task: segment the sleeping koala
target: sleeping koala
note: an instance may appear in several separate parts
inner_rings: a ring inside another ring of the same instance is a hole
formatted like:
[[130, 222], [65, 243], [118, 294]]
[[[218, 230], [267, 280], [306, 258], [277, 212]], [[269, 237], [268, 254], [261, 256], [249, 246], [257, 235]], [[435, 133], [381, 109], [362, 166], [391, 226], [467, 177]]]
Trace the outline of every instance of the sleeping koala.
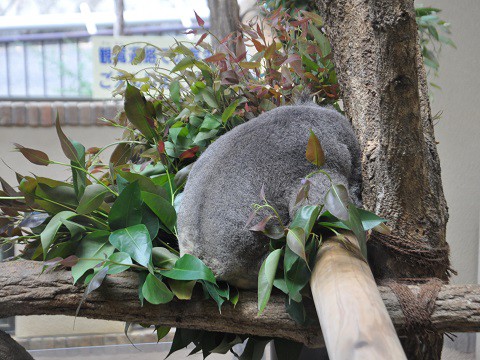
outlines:
[[[314, 132], [319, 139], [326, 157], [324, 168], [332, 178], [333, 183], [342, 184], [349, 190], [351, 199], [355, 204], [360, 205], [361, 189], [361, 169], [359, 144], [347, 119], [334, 110], [320, 107], [312, 103], [298, 105], [284, 106], [267, 112], [235, 128], [218, 139], [206, 150], [194, 164], [188, 178], [178, 214], [178, 230], [180, 251], [181, 255], [188, 253], [198, 257], [210, 267], [218, 278], [241, 288], [256, 288], [259, 269], [268, 252], [268, 239], [259, 233], [248, 230], [246, 223], [252, 211], [252, 204], [261, 202], [259, 195], [263, 184], [267, 201], [277, 209], [284, 224], [288, 224], [296, 211], [295, 202], [302, 178], [318, 169], [305, 158], [305, 153], [310, 131]], [[310, 178], [311, 182], [308, 203], [312, 204], [321, 203], [331, 184], [325, 175], [317, 174]], [[254, 224], [263, 218], [262, 214], [257, 214]]]

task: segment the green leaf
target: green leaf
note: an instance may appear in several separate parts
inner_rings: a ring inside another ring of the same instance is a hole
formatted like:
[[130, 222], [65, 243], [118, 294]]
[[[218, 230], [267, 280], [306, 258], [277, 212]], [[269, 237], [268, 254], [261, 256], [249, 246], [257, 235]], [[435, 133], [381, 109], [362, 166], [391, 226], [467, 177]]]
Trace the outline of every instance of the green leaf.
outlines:
[[208, 293], [217, 304], [220, 314], [221, 312], [221, 307], [225, 301], [226, 300], [228, 299], [228, 293], [226, 293], [216, 284], [214, 284], [206, 282], [202, 282], [202, 284]]
[[147, 120], [150, 116], [147, 111], [146, 101], [139, 89], [131, 85], [127, 82], [125, 93], [125, 105], [124, 103], [125, 112], [129, 121], [144, 135], [146, 139], [150, 141], [154, 138], [155, 134], [153, 130], [150, 126]]
[[305, 236], [307, 239], [310, 234], [320, 212], [320, 207], [317, 205], [307, 205], [299, 208], [296, 212], [293, 220], [288, 227], [292, 228], [299, 227], [303, 229], [305, 233]]
[[113, 230], [126, 228], [140, 223], [142, 218], [141, 209], [142, 201], [140, 189], [138, 182], [133, 182], [124, 188], [113, 204], [108, 217], [109, 226]]
[[256, 338], [250, 337], [248, 340], [244, 350], [242, 354], [239, 359], [242, 360], [261, 360], [263, 357], [265, 348], [267, 344], [271, 341], [270, 339]]
[[226, 108], [222, 114], [222, 116], [221, 118], [224, 125], [230, 118], [234, 113], [239, 103], [239, 101], [238, 99], [236, 100]]
[[171, 71], [171, 73], [182, 71], [188, 68], [193, 66], [195, 62], [194, 59], [194, 58], [187, 56], [178, 62]]
[[289, 340], [276, 338], [274, 340], [274, 344], [277, 360], [287, 360], [298, 359], [303, 348], [303, 344]]
[[142, 293], [145, 299], [150, 303], [155, 305], [168, 303], [172, 300], [174, 295], [162, 281], [154, 275], [149, 273], [147, 276], [145, 281], [142, 287]]
[[308, 141], [306, 152], [306, 157], [308, 161], [315, 165], [319, 167], [323, 166], [325, 163], [325, 155], [317, 136], [316, 136], [312, 130], [310, 130], [310, 135]]
[[204, 280], [212, 283], [216, 283], [215, 277], [211, 269], [206, 266], [201, 260], [189, 254], [185, 254], [177, 260], [173, 268], [169, 270], [160, 271], [161, 274], [166, 277], [177, 280]]
[[27, 148], [19, 144], [15, 143], [14, 144], [14, 145], [19, 152], [21, 152], [24, 157], [33, 164], [45, 166], [49, 165], [50, 161], [48, 155], [42, 151], [29, 148]]
[[200, 93], [202, 96], [204, 100], [210, 107], [214, 109], [218, 109], [219, 106], [216, 100], [215, 96], [213, 92], [214, 91], [209, 88], [205, 88], [200, 91]]
[[208, 114], [207, 114], [200, 128], [200, 131], [207, 131], [211, 130], [216, 129], [222, 125], [218, 118], [215, 116]]
[[178, 81], [172, 81], [169, 87], [170, 97], [175, 104], [176, 104], [179, 109], [181, 108], [180, 101], [180, 82]]
[[365, 259], [367, 259], [367, 255], [366, 238], [365, 231], [362, 224], [358, 210], [353, 204], [350, 204], [348, 208], [349, 213], [349, 217], [347, 221], [342, 222], [349, 227], [354, 233], [357, 238], [361, 252]]
[[348, 192], [344, 185], [338, 184], [333, 184], [327, 193], [325, 197], [325, 207], [331, 214], [335, 216], [339, 219], [343, 221], [348, 220], [349, 216], [348, 210], [349, 198]]
[[183, 300], [190, 300], [192, 296], [193, 290], [196, 283], [196, 281], [195, 280], [191, 281], [186, 281], [169, 279], [168, 283], [170, 287], [171, 290], [178, 299]]
[[81, 169], [85, 169], [85, 147], [77, 141], [71, 140], [71, 143], [74, 147], [78, 157], [78, 160], [71, 160], [71, 169], [72, 173], [73, 185], [77, 198], [77, 199], [81, 199], [85, 190], [87, 182], [86, 172]]
[[367, 231], [381, 224], [386, 222], [387, 220], [380, 217], [373, 213], [369, 211], [358, 208], [357, 207], [358, 214], [362, 223], [362, 225], [365, 231]]
[[155, 330], [157, 334], [157, 342], [159, 342], [165, 337], [168, 335], [171, 329], [170, 327], [162, 326], [155, 326]]
[[312, 24], [311, 25], [310, 23], [309, 28], [316, 42], [319, 46], [322, 53], [322, 57], [324, 57], [328, 56], [331, 52], [331, 47], [329, 42], [325, 35]]
[[160, 225], [158, 217], [144, 204], [143, 203], [141, 210], [142, 214], [142, 218], [141, 223], [145, 225], [147, 227], [151, 240], [155, 239], [157, 235], [160, 228]]
[[145, 225], [141, 224], [122, 229], [112, 232], [109, 238], [110, 243], [121, 252], [124, 252], [128, 254], [139, 264], [146, 267], [151, 263], [152, 251], [152, 242], [149, 235], [148, 230]]
[[95, 210], [97, 210], [103, 202], [107, 191], [104, 187], [98, 184], [93, 184], [86, 187], [84, 193], [79, 202], [79, 204], [76, 210], [78, 214], [88, 214]]
[[296, 322], [301, 325], [303, 325], [307, 324], [307, 315], [303, 302], [297, 302], [292, 300], [286, 297], [285, 302], [285, 307], [286, 311], [292, 319]]
[[260, 269], [258, 277], [258, 314], [260, 315], [264, 310], [269, 300], [279, 261], [283, 251], [282, 249], [277, 249], [270, 253], [263, 263]]
[[286, 241], [287, 239], [287, 245], [290, 249], [293, 252], [301, 258], [308, 264], [305, 251], [305, 247], [306, 235], [304, 229], [300, 227], [293, 227], [295, 228], [290, 228], [287, 234]]
[[141, 191], [141, 197], [145, 203], [168, 229], [173, 232], [176, 224], [176, 212], [172, 204], [159, 195]]
[[195, 136], [194, 141], [195, 144], [199, 144], [200, 142], [214, 138], [217, 135], [218, 131], [217, 129], [216, 129], [205, 132], [200, 132]]
[[[116, 252], [112, 254], [111, 254], [108, 259], [115, 262], [120, 264], [109, 263], [109, 267], [108, 274], [115, 274], [120, 273], [129, 269], [132, 264], [132, 260], [129, 254], [122, 252]], [[122, 264], [124, 265], [119, 265]]]
[[55, 215], [49, 222], [45, 228], [40, 235], [40, 236], [44, 257], [45, 260], [49, 248], [52, 244], [59, 229], [62, 224], [62, 219], [68, 219], [78, 215], [71, 211], [62, 211]]
[[[108, 238], [110, 234], [108, 231], [96, 231], [89, 234], [82, 239], [75, 253], [79, 260], [76, 265], [72, 267], [71, 271], [75, 283], [89, 270], [93, 268], [111, 255], [112, 255], [115, 249], [108, 241]], [[99, 259], [97, 260], [85, 260], [87, 259]]]
[[159, 268], [164, 269], [172, 269], [179, 258], [176, 254], [174, 254], [167, 249], [163, 247], [154, 247], [152, 250], [152, 259], [153, 265]]
[[96, 273], [90, 281], [80, 303], [77, 308], [75, 316], [78, 316], [81, 306], [86, 299], [89, 294], [98, 288], [99, 288], [106, 276], [108, 271], [108, 266]]
[[284, 277], [288, 291], [289, 297], [295, 301], [300, 302], [302, 298], [300, 291], [307, 285], [310, 278], [310, 271], [305, 261], [297, 256], [288, 246], [285, 250], [284, 261]]

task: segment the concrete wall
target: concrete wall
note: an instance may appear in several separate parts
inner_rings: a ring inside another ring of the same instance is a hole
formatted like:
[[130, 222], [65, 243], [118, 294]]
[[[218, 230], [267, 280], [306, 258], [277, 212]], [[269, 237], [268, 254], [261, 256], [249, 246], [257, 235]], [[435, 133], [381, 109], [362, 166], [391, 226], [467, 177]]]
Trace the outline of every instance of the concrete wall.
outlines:
[[[30, 164], [20, 153], [11, 151], [13, 147], [13, 142], [17, 142], [25, 146], [45, 151], [52, 160], [66, 162], [67, 160], [62, 151], [54, 127], [44, 128], [18, 127], [0, 127], [0, 158], [11, 167], [22, 174], [34, 173], [41, 176], [46, 176], [61, 180], [65, 180], [70, 176], [68, 170], [60, 166], [38, 166]], [[30, 316], [28, 317], [16, 317], [16, 337], [33, 337], [70, 334], [119, 333], [123, 332], [124, 324], [119, 322], [94, 320], [78, 318], [74, 326], [74, 318], [63, 316]], [[64, 131], [68, 136], [82, 143], [87, 147], [102, 146], [114, 141], [122, 136], [122, 131], [116, 128], [104, 127], [74, 127], [64, 126]], [[4, 163], [0, 163], [0, 175], [11, 184], [16, 186], [15, 174]]]
[[[480, 101], [479, 91], [480, 81], [480, 28], [478, 22], [480, 11], [480, 1], [476, 0], [434, 0], [429, 2], [425, 1], [417, 2], [443, 9], [442, 17], [451, 23], [452, 37], [457, 46], [456, 50], [448, 47], [444, 47], [440, 60], [440, 77], [434, 81], [442, 87], [441, 91], [433, 90], [434, 97], [432, 103], [433, 113], [443, 110], [443, 114], [435, 129], [441, 162], [443, 183], [449, 209], [450, 217], [447, 228], [447, 238], [451, 248], [451, 257], [453, 266], [458, 272], [458, 276], [452, 278], [452, 283], [477, 283], [478, 276], [480, 183], [480, 163], [478, 159], [480, 152], [480, 113], [478, 109]], [[463, 351], [473, 352], [475, 346], [474, 335], [462, 334], [454, 343], [449, 345]]]

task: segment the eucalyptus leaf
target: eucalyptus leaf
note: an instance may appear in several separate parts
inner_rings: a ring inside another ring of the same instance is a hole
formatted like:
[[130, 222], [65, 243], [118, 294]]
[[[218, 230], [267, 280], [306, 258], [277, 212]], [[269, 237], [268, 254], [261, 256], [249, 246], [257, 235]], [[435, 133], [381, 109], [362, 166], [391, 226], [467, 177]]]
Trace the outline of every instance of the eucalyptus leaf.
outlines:
[[277, 249], [270, 253], [263, 263], [260, 269], [258, 277], [258, 314], [260, 315], [264, 310], [269, 300], [275, 277], [279, 261], [283, 251], [282, 249]]
[[115, 262], [116, 263], [109, 263], [109, 267], [108, 274], [115, 274], [120, 273], [129, 269], [132, 264], [132, 260], [129, 254], [122, 252], [115, 252], [109, 256], [108, 260]]
[[212, 283], [216, 283], [214, 275], [210, 268], [209, 268], [199, 259], [189, 254], [185, 254], [177, 260], [173, 268], [169, 270], [160, 271], [161, 274], [166, 277], [177, 280], [204, 280]]
[[141, 191], [141, 197], [145, 203], [153, 212], [168, 229], [173, 233], [176, 222], [176, 212], [172, 204], [159, 195]]
[[305, 247], [306, 235], [304, 229], [300, 227], [289, 228], [286, 239], [287, 241], [287, 245], [290, 249], [294, 253], [301, 258], [308, 264], [306, 256]]
[[124, 103], [125, 112], [129, 121], [142, 133], [145, 137], [149, 141], [153, 139], [155, 135], [154, 130], [150, 126], [147, 120], [150, 116], [147, 111], [146, 101], [139, 89], [131, 85], [127, 82], [125, 93], [125, 105]]
[[154, 275], [149, 273], [147, 276], [145, 281], [142, 287], [142, 293], [144, 298], [150, 303], [155, 305], [168, 303], [172, 300], [174, 295], [162, 281]]
[[349, 219], [348, 205], [349, 203], [349, 197], [347, 189], [343, 185], [339, 184], [333, 184], [327, 193], [325, 197], [325, 207], [332, 215], [336, 216], [339, 220], [345, 221]]
[[93, 185], [88, 185], [85, 189], [84, 193], [79, 202], [78, 206], [76, 210], [78, 214], [88, 214], [95, 210], [97, 210], [103, 202], [104, 199], [107, 192], [106, 188], [98, 184], [91, 184]]
[[194, 280], [190, 281], [177, 280], [169, 279], [168, 282], [169, 285], [171, 290], [178, 299], [183, 300], [190, 300], [192, 296], [193, 290], [196, 283]]
[[164, 269], [172, 269], [179, 258], [177, 255], [171, 252], [167, 249], [163, 247], [153, 247], [152, 252], [152, 259], [153, 265], [159, 268]]
[[142, 202], [140, 188], [138, 182], [134, 182], [125, 187], [125, 188], [117, 198], [113, 204], [108, 217], [109, 226], [113, 230], [126, 228], [140, 223], [142, 218], [141, 209]]
[[44, 256], [44, 260], [48, 252], [49, 247], [51, 246], [55, 239], [57, 233], [62, 224], [62, 219], [69, 219], [78, 215], [71, 211], [62, 211], [55, 215], [49, 222], [45, 228], [40, 235], [41, 242]]
[[152, 251], [152, 242], [149, 235], [148, 230], [145, 225], [140, 224], [117, 230], [110, 234], [109, 241], [113, 246], [121, 252], [125, 252], [126, 253], [139, 264], [146, 267], [151, 263]]
[[[72, 274], [75, 284], [88, 270], [92, 269], [105, 259], [112, 255], [115, 249], [109, 242], [108, 239], [111, 232], [99, 230], [91, 233], [84, 237], [80, 243], [75, 253], [79, 260], [76, 265], [72, 267]], [[95, 260], [87, 260], [89, 259], [97, 259]]]
[[105, 267], [95, 274], [88, 284], [87, 288], [84, 293], [82, 299], [77, 308], [75, 316], [77, 317], [80, 310], [81, 306], [86, 299], [89, 294], [98, 288], [99, 288], [106, 276], [109, 269], [108, 267], [109, 266]]

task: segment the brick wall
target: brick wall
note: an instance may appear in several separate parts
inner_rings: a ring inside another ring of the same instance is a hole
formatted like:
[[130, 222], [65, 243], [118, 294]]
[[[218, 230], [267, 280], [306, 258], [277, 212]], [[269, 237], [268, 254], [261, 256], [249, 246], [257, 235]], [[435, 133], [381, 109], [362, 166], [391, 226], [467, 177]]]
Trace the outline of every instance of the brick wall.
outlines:
[[68, 101], [0, 101], [0, 126], [12, 126], [45, 127], [54, 126], [57, 112], [57, 110], [62, 124], [74, 126], [93, 126], [104, 125], [105, 123], [99, 120], [100, 116], [112, 120], [123, 107], [122, 102], [116, 101], [82, 101], [82, 102]]

